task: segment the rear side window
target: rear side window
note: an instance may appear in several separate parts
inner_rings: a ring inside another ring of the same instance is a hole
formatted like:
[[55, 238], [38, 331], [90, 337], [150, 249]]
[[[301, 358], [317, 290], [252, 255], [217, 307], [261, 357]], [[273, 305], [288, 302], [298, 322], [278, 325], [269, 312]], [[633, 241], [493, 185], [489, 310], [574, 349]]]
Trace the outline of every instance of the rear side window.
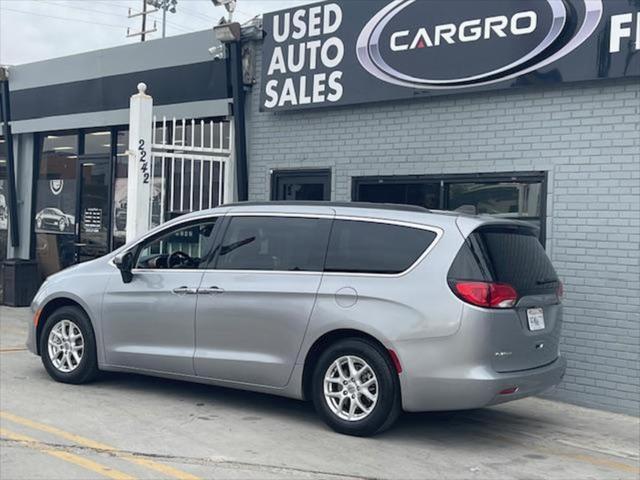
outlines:
[[420, 257], [436, 238], [436, 234], [431, 231], [408, 227], [389, 224], [361, 221], [335, 220], [330, 237], [325, 268], [327, 272], [366, 273], [393, 274], [400, 273], [407, 269]]
[[234, 270], [322, 271], [331, 221], [326, 219], [287, 217], [239, 217], [231, 219], [219, 249], [216, 269]]
[[478, 229], [471, 234], [455, 258], [449, 273], [449, 280], [465, 280], [507, 283], [514, 287], [520, 296], [555, 292], [558, 286], [559, 279], [533, 228], [514, 226], [486, 226]]

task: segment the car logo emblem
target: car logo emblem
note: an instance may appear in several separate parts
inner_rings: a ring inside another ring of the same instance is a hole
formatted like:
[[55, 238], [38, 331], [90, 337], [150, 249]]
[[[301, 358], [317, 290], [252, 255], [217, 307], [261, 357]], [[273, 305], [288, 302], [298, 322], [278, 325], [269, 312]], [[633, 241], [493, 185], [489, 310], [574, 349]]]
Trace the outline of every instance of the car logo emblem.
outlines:
[[55, 195], [59, 195], [62, 191], [63, 190], [64, 182], [62, 179], [53, 179], [55, 180], [50, 180], [50, 188], [51, 192]]
[[[444, 5], [451, 4], [446, 0], [432, 0], [428, 2], [413, 0], [394, 0], [381, 10], [365, 25], [357, 40], [356, 55], [362, 67], [375, 77], [390, 84], [417, 89], [436, 90], [468, 88], [492, 84], [514, 79], [548, 66], [578, 48], [595, 32], [602, 18], [604, 8], [602, 0], [584, 0], [585, 15], [581, 25], [574, 25], [572, 14], [563, 0], [549, 0], [526, 3], [528, 10], [515, 13], [504, 12], [500, 15], [462, 22], [458, 25], [443, 17], [443, 24], [435, 25], [426, 21], [418, 28], [410, 28], [407, 18], [430, 18], [430, 13], [438, 10], [438, 1]], [[500, 22], [500, 35], [509, 41], [509, 49], [503, 49], [506, 59], [484, 65], [469, 61], [470, 52], [488, 52], [487, 59], [497, 44], [494, 35], [496, 22]], [[440, 61], [442, 49], [450, 52], [446, 62]], [[514, 51], [512, 57], [506, 54]]]

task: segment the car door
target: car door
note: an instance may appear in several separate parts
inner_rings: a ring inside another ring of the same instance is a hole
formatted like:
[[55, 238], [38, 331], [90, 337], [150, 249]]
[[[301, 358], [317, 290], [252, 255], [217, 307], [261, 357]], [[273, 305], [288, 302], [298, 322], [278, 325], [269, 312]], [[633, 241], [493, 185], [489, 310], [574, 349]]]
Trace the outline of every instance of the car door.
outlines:
[[312, 312], [320, 283], [333, 211], [326, 208], [326, 215], [289, 215], [231, 214], [225, 219], [224, 234], [216, 249], [214, 268], [206, 271], [202, 280], [196, 312], [196, 348], [194, 362], [196, 375], [219, 380], [276, 387], [286, 386], [290, 376]]
[[212, 249], [219, 217], [211, 217], [206, 219], [183, 223], [168, 228], [139, 244], [134, 250], [133, 277], [131, 283], [124, 283], [116, 270], [105, 291], [102, 326], [107, 364], [139, 369], [190, 375], [194, 375], [193, 360], [195, 344], [194, 327], [197, 290], [203, 275], [203, 268]]

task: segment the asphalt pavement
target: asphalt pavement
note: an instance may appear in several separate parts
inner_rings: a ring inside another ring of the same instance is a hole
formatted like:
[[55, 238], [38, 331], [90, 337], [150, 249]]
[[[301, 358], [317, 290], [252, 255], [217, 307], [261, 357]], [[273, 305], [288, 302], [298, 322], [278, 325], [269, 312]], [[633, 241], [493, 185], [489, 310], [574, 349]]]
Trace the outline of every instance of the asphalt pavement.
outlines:
[[73, 386], [52, 382], [37, 357], [25, 350], [26, 324], [31, 321], [29, 310], [0, 307], [0, 479], [161, 479], [364, 478], [503, 479], [640, 479], [640, 419], [534, 398], [472, 411], [404, 415], [392, 430], [373, 438], [354, 438], [333, 433], [318, 419], [311, 404], [265, 395], [128, 374], [105, 374], [91, 385]]

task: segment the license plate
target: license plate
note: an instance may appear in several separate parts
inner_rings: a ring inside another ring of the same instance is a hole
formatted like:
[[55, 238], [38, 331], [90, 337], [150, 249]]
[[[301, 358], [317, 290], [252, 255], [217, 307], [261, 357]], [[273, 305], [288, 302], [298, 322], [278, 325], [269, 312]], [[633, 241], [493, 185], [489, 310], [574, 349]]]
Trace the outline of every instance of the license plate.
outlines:
[[545, 324], [543, 310], [542, 308], [532, 308], [527, 310], [527, 314], [528, 326], [530, 331], [536, 331], [545, 329]]

